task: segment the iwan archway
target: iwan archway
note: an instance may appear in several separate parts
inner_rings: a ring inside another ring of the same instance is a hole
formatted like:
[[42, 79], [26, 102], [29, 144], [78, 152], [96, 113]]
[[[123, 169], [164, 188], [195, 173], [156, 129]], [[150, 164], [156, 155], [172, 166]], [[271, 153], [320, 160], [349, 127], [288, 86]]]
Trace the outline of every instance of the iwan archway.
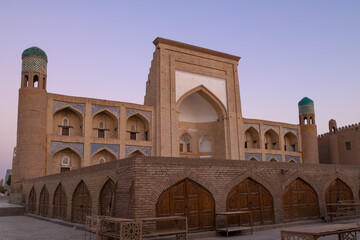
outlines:
[[[185, 157], [204, 158], [226, 158], [224, 117], [226, 114], [226, 110], [222, 103], [208, 90], [204, 86], [200, 86], [185, 94], [180, 98], [177, 104], [178, 112], [178, 134], [179, 156]], [[206, 152], [203, 148], [205, 137], [206, 139]]]

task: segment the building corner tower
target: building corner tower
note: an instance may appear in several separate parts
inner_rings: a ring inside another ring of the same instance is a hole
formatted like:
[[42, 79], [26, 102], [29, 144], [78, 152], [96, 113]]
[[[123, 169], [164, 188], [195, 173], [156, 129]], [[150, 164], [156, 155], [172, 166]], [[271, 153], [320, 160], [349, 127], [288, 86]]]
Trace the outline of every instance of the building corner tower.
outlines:
[[46, 89], [47, 77], [47, 64], [48, 60], [44, 51], [36, 47], [32, 47], [25, 50], [22, 54], [22, 61], [21, 84], [19, 91], [18, 113], [17, 132], [16, 159], [15, 157], [12, 166], [12, 193], [9, 202], [19, 204], [24, 203], [24, 197], [21, 192], [27, 178], [28, 179], [45, 175], [46, 155], [46, 127], [47, 105], [47, 93]]
[[318, 148], [317, 129], [315, 118], [314, 103], [310, 98], [305, 97], [298, 103], [299, 113], [299, 120], [301, 132], [302, 152], [302, 158], [304, 163], [311, 163], [318, 164], [319, 162]]

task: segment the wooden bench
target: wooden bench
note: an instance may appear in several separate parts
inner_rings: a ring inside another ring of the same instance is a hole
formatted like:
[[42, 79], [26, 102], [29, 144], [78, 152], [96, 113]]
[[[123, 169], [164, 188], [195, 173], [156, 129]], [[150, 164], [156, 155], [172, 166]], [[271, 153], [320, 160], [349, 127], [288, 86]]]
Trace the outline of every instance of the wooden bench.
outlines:
[[326, 204], [326, 210], [327, 220], [328, 222], [332, 222], [334, 217], [340, 216], [344, 216], [348, 217], [358, 215], [360, 215], [360, 203], [355, 203], [352, 201], [340, 201], [337, 203]]
[[[229, 232], [235, 232], [239, 231], [250, 230], [251, 234], [253, 233], [253, 225], [252, 212], [250, 211], [235, 211], [233, 212], [217, 212], [215, 217], [216, 231], [219, 232], [226, 232], [226, 236], [228, 237]], [[249, 219], [249, 226], [239, 226], [229, 226], [229, 222], [228, 218], [232, 216], [240, 216], [242, 215], [247, 215]], [[218, 216], [225, 216], [226, 220], [225, 223], [225, 227], [219, 227], [218, 224]]]
[[322, 226], [314, 227], [300, 228], [281, 230], [281, 240], [316, 240], [322, 237], [332, 235], [338, 235], [338, 240], [349, 240], [358, 239], [357, 236], [360, 236], [359, 232], [360, 230], [360, 223], [350, 223], [348, 224], [334, 224]]
[[[161, 222], [168, 222], [171, 227], [172, 228], [166, 229], [159, 229], [147, 231], [145, 233], [143, 230], [143, 237], [149, 237], [147, 238], [153, 237], [170, 235], [174, 235], [176, 236], [176, 240], [187, 240], [188, 238], [188, 232], [187, 217], [183, 216], [171, 216], [169, 217], [163, 217], [145, 218], [137, 219], [137, 221], [141, 221], [144, 225], [147, 223], [151, 222], [155, 225], [156, 225]], [[153, 227], [157, 228], [157, 225]], [[182, 224], [180, 223], [183, 222]]]

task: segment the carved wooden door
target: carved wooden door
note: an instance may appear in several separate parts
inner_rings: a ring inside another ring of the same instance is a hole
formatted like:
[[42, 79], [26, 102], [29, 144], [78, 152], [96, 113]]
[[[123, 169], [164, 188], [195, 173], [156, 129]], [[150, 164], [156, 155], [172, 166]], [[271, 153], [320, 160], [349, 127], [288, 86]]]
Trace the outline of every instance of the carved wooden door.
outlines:
[[49, 206], [49, 194], [46, 186], [44, 186], [40, 194], [39, 203], [39, 215], [44, 216], [48, 216]]
[[115, 184], [112, 180], [108, 180], [105, 184], [100, 193], [100, 213], [101, 215], [110, 216], [115, 216]]
[[[233, 188], [229, 193], [227, 197], [227, 211], [245, 211], [249, 210], [252, 211], [254, 224], [261, 224], [274, 223], [274, 214], [273, 199], [269, 191], [264, 187], [262, 185], [251, 179], [246, 179], [238, 185]], [[229, 219], [231, 225], [247, 224], [249, 220], [247, 216], [244, 215], [240, 217], [232, 217]]]
[[342, 200], [354, 200], [353, 194], [352, 191], [348, 185], [341, 180], [339, 179], [337, 179], [333, 181], [327, 189], [325, 196], [326, 203], [335, 203]]
[[78, 185], [78, 186], [75, 191], [73, 196], [72, 207], [72, 221], [75, 222], [81, 223], [85, 223], [86, 217], [87, 215], [91, 215], [91, 211], [92, 203], [90, 194], [87, 187], [83, 181]]
[[56, 218], [66, 220], [67, 212], [67, 199], [65, 191], [61, 183], [60, 183], [57, 188], [54, 194], [53, 207], [53, 212], [54, 218]]
[[[210, 193], [199, 185], [188, 179], [185, 180], [163, 192], [159, 198], [156, 206], [157, 210], [157, 217], [172, 216], [187, 216], [188, 220], [188, 226], [190, 231], [206, 230], [214, 228], [214, 201]], [[170, 227], [168, 223], [160, 223], [157, 227], [161, 229]]]
[[317, 195], [314, 189], [309, 185], [300, 179], [297, 179], [290, 184], [290, 185], [285, 188], [283, 196], [283, 207], [284, 221], [286, 222], [304, 220], [311, 219], [315, 219], [319, 218], [319, 214], [318, 199]]
[[30, 192], [29, 196], [28, 211], [30, 213], [35, 214], [36, 212], [36, 193], [34, 187], [33, 187]]

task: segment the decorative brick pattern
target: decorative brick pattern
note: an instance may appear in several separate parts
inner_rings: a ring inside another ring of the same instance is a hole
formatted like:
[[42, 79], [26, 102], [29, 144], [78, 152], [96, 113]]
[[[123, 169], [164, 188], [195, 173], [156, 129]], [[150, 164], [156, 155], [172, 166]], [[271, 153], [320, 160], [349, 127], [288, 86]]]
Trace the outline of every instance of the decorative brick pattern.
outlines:
[[245, 160], [249, 160], [253, 157], [255, 157], [257, 160], [262, 161], [262, 154], [260, 153], [245, 153]]
[[298, 130], [296, 129], [287, 128], [283, 128], [283, 135], [287, 134], [288, 132], [292, 132], [294, 134], [298, 137]]
[[151, 156], [151, 147], [139, 146], [132, 146], [126, 145], [125, 148], [125, 156], [127, 157], [129, 155], [133, 152], [137, 150], [139, 150], [145, 154], [147, 156]]
[[275, 154], [265, 154], [265, 160], [268, 161], [269, 161], [273, 158], [277, 160], [279, 162], [283, 161], [282, 160], [282, 159], [281, 155]]
[[285, 162], [288, 162], [293, 159], [294, 160], [298, 163], [300, 163], [300, 157], [294, 156], [290, 156], [286, 155], [285, 158]]
[[115, 144], [91, 144], [91, 157], [97, 152], [102, 149], [106, 149], [111, 152], [119, 159], [120, 153], [120, 146]]
[[259, 124], [249, 123], [244, 123], [244, 133], [246, 131], [251, 127], [255, 128], [258, 132], [260, 132], [260, 128]]
[[130, 108], [126, 108], [126, 118], [128, 118], [128, 117], [137, 113], [141, 114], [141, 115], [147, 119], [150, 124], [151, 122], [151, 112], [142, 110], [134, 109]]
[[22, 71], [30, 70], [34, 71], [38, 71], [46, 74], [47, 72], [47, 63], [45, 60], [35, 57], [25, 57], [22, 61]]
[[77, 110], [84, 116], [85, 114], [85, 104], [78, 103], [74, 103], [58, 101], [54, 100], [53, 102], [52, 111], [53, 114], [58, 110], [69, 106]]
[[64, 149], [69, 147], [70, 148], [75, 151], [80, 155], [83, 160], [84, 156], [84, 145], [81, 143], [76, 143], [62, 142], [58, 142], [52, 141], [51, 144], [51, 156], [52, 156], [57, 152], [60, 150]]
[[280, 137], [280, 130], [279, 126], [264, 125], [263, 124], [264, 133], [270, 129], [274, 130]]
[[302, 106], [299, 106], [299, 115], [309, 113], [314, 113], [314, 105], [306, 105]]
[[119, 119], [120, 117], [120, 108], [118, 107], [110, 106], [98, 105], [94, 105], [94, 103], [91, 107], [91, 115], [92, 117], [99, 112], [105, 110], [107, 110], [112, 113]]

